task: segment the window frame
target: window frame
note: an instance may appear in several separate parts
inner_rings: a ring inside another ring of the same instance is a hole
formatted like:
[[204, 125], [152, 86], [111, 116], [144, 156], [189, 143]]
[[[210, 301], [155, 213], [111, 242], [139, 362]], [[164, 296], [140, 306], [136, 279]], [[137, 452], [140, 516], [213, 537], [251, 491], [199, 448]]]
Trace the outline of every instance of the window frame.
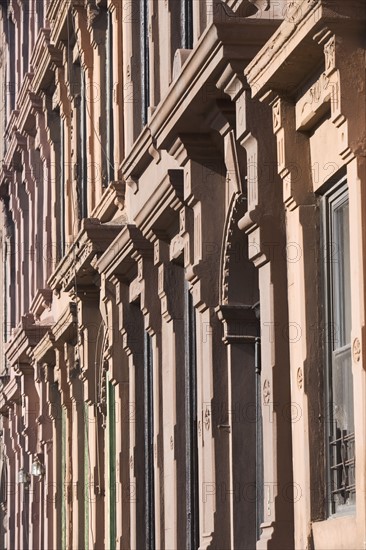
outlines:
[[149, 108], [150, 104], [150, 57], [149, 34], [149, 21], [150, 15], [149, 0], [140, 0], [140, 15], [141, 19], [140, 24], [140, 51], [141, 73], [141, 127], [144, 128], [148, 121]]
[[153, 338], [145, 329], [144, 336], [144, 459], [145, 481], [145, 539], [146, 547], [150, 550], [155, 550], [156, 546], [155, 533], [155, 479], [154, 456], [154, 394], [154, 353]]
[[197, 346], [196, 323], [196, 311], [188, 282], [184, 279], [184, 331], [185, 353], [185, 394], [186, 458], [186, 514], [187, 518], [186, 531], [186, 546], [187, 550], [193, 550], [200, 546], [199, 490], [199, 468], [198, 445], [197, 422], [198, 415], [197, 400]]
[[[336, 306], [334, 299], [335, 283], [334, 262], [332, 258], [333, 243], [337, 242], [334, 236], [339, 229], [335, 224], [334, 215], [337, 209], [343, 204], [349, 203], [349, 196], [347, 178], [345, 174], [331, 181], [321, 198], [321, 206], [323, 267], [322, 271], [324, 295], [323, 305], [324, 309], [324, 357], [325, 361], [324, 380], [324, 405], [325, 419], [324, 432], [326, 483], [326, 508], [325, 512], [327, 518], [341, 517], [356, 514], [356, 503], [337, 505], [332, 494], [332, 485], [333, 481], [331, 461], [331, 441], [336, 442], [333, 424], [334, 413], [333, 394], [333, 382], [332, 377], [335, 371], [333, 356], [335, 351], [343, 352], [351, 349], [351, 321], [349, 328], [349, 340], [345, 345], [343, 339], [339, 347], [335, 347], [335, 328], [338, 323], [341, 327], [339, 311], [343, 312], [344, 304], [340, 303]], [[353, 377], [351, 369], [351, 382], [353, 406], [354, 411]], [[334, 314], [337, 306], [338, 311], [338, 317]], [[355, 471], [355, 457], [353, 463]], [[352, 370], [352, 357], [350, 367]], [[342, 273], [337, 275], [342, 278]], [[352, 286], [349, 281], [349, 288]]]

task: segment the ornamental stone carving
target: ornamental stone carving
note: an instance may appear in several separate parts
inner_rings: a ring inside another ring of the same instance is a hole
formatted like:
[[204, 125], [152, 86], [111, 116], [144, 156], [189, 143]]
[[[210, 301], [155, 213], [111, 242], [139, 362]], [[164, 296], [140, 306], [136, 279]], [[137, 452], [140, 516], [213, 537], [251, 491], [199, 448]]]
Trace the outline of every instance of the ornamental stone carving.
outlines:
[[355, 362], [359, 362], [361, 357], [361, 344], [359, 338], [356, 337], [353, 342], [352, 350], [354, 363]]
[[325, 65], [325, 73], [328, 77], [329, 75], [334, 69], [335, 71], [335, 38], [334, 36], [324, 45]]
[[206, 430], [209, 430], [210, 428], [210, 410], [206, 407], [205, 413], [204, 416], [204, 422]]
[[263, 401], [265, 405], [269, 404], [270, 400], [271, 392], [270, 383], [268, 379], [266, 379], [263, 384]]
[[297, 382], [298, 388], [300, 391], [303, 387], [303, 371], [301, 367], [299, 367], [297, 371]]

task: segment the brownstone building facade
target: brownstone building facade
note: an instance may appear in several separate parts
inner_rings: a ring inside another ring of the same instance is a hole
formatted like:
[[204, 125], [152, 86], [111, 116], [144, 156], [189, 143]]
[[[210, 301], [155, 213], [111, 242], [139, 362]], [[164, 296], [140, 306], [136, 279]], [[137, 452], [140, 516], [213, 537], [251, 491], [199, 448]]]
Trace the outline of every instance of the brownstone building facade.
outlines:
[[366, 178], [365, 1], [357, 0], [2, 0], [0, 59], [1, 102], [0, 127], [1, 256], [0, 495], [0, 548], [9, 549], [304, 550], [364, 549], [366, 545], [366, 381], [365, 330]]

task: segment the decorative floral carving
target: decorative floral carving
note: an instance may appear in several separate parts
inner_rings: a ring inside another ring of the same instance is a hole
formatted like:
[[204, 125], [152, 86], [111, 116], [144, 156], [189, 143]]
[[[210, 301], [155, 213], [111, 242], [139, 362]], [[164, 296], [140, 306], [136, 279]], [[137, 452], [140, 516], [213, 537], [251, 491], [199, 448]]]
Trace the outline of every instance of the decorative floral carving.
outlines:
[[301, 390], [303, 386], [303, 372], [301, 367], [299, 367], [297, 371], [297, 384], [299, 389]]
[[143, 261], [141, 257], [138, 261], [138, 272], [137, 279], [140, 281], [142, 281], [143, 277]]
[[279, 99], [273, 106], [272, 110], [273, 118], [273, 128], [274, 132], [277, 132], [281, 127], [281, 104]]
[[325, 65], [325, 72], [328, 74], [334, 70], [335, 68], [335, 38], [334, 36], [324, 45]]
[[270, 400], [271, 392], [270, 383], [268, 379], [266, 379], [263, 384], [263, 400], [264, 404], [269, 404]]
[[205, 411], [204, 418], [204, 422], [206, 430], [209, 430], [210, 428], [210, 415], [211, 415], [210, 411], [208, 407], [207, 406]]
[[154, 263], [155, 265], [159, 263], [159, 255], [160, 257], [159, 248], [160, 250], [159, 240], [156, 240], [154, 244]]
[[185, 210], [183, 207], [180, 211], [180, 233], [183, 233], [185, 230]]
[[359, 362], [361, 358], [361, 345], [360, 341], [358, 337], [356, 337], [353, 342], [353, 358], [354, 362]]

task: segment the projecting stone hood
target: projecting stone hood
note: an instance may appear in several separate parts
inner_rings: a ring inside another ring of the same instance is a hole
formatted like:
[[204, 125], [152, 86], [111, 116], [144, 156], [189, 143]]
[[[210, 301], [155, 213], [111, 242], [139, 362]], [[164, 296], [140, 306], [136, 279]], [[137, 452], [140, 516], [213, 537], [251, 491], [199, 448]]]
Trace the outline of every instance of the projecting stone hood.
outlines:
[[170, 150], [174, 145], [178, 136], [188, 134], [208, 134], [211, 130], [209, 116], [218, 101], [228, 100], [229, 91], [222, 89], [219, 83], [224, 72], [228, 70], [237, 74], [243, 85], [244, 81], [243, 70], [279, 26], [281, 21], [276, 19], [251, 19], [235, 16], [231, 18], [224, 10], [219, 20], [206, 29], [195, 48], [186, 59], [177, 78], [173, 81], [166, 96], [158, 105], [153, 113], [149, 122], [136, 141], [133, 148], [122, 164], [122, 171], [128, 183], [130, 177], [136, 180], [160, 149]]
[[95, 272], [90, 263], [93, 258], [102, 254], [121, 230], [121, 224], [102, 224], [99, 219], [87, 218], [82, 221], [82, 228], [74, 242], [67, 253], [61, 261], [47, 283], [52, 289], [58, 291], [63, 290], [68, 291], [77, 283], [84, 285], [93, 285], [93, 279]]

